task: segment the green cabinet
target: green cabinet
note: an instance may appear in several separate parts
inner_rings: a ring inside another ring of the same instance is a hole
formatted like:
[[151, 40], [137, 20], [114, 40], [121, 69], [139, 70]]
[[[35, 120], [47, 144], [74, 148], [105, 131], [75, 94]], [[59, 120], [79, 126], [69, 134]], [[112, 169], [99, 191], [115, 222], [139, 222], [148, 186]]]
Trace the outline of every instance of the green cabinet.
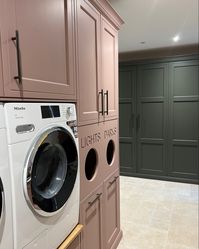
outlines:
[[130, 66], [124, 65], [120, 65], [120, 157], [121, 173], [124, 175], [145, 176], [163, 179], [168, 179], [190, 181], [194, 181], [198, 180], [199, 164], [198, 160], [199, 156], [199, 91], [198, 71], [199, 72], [199, 60], [188, 60], [186, 61], [152, 63]]
[[199, 70], [199, 65], [198, 61], [184, 61], [180, 62], [170, 63], [170, 77], [169, 96], [170, 94], [169, 103], [169, 121], [170, 119], [169, 128], [169, 164], [168, 175], [175, 177], [182, 177], [194, 179], [198, 179], [199, 165], [199, 160], [198, 162], [199, 154], [199, 80], [198, 76]]
[[136, 104], [135, 106], [136, 90], [135, 86], [136, 80], [136, 71], [135, 67], [123, 67], [125, 68], [120, 68], [119, 81], [119, 123], [120, 131], [119, 129], [120, 135], [120, 158], [121, 172], [125, 175], [132, 174], [130, 173], [136, 172], [136, 150], [135, 146], [136, 140], [135, 124], [135, 120]]

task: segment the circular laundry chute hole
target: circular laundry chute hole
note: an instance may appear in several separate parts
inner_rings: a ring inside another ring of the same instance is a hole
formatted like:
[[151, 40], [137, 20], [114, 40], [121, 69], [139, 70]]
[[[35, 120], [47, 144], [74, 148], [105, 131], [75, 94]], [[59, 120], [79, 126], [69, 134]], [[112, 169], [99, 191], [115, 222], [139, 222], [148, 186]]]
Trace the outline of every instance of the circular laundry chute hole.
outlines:
[[86, 157], [85, 166], [85, 174], [87, 179], [90, 180], [94, 177], [96, 171], [97, 165], [97, 154], [95, 150], [94, 149], [90, 149]]
[[112, 163], [114, 154], [115, 148], [113, 140], [110, 140], [107, 146], [106, 155], [107, 161], [110, 166], [111, 164]]

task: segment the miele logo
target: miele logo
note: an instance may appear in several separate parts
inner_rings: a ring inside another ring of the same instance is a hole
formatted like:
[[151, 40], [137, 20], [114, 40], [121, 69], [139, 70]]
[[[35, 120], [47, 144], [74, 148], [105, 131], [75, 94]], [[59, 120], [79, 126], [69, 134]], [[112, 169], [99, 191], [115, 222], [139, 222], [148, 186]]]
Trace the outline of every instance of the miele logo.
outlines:
[[14, 107], [14, 110], [18, 110], [16, 111], [21, 110], [25, 110], [27, 108], [23, 107]]

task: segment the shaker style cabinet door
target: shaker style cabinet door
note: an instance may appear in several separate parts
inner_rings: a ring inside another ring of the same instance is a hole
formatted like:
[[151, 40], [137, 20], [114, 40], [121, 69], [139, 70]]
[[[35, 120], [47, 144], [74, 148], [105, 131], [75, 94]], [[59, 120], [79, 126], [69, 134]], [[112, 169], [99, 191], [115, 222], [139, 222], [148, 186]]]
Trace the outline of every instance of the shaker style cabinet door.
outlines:
[[80, 242], [80, 236], [82, 235], [79, 235], [72, 243], [68, 248], [69, 249], [80, 249], [80, 244], [81, 240]]
[[120, 193], [119, 186], [119, 171], [117, 171], [105, 181], [104, 186], [104, 199], [105, 207], [104, 205], [105, 214], [104, 218], [105, 240], [105, 244], [104, 248], [107, 249], [115, 248], [115, 245], [113, 248], [113, 244], [115, 243], [120, 232], [120, 202], [119, 191]]
[[87, 1], [83, 0], [78, 0], [77, 3], [77, 49], [78, 71], [78, 80], [79, 84], [78, 89], [78, 105], [79, 121], [78, 119], [80, 125], [85, 124], [94, 123], [98, 122], [99, 108], [99, 94], [100, 88], [99, 84], [100, 70], [99, 66], [100, 60], [99, 50], [100, 42], [100, 15], [96, 9]]
[[80, 222], [84, 227], [82, 231], [81, 238], [81, 249], [104, 249], [103, 244], [103, 237], [102, 237], [104, 233], [103, 228], [103, 222], [102, 224], [103, 216], [103, 188], [101, 185], [99, 188], [81, 203], [80, 208]]
[[2, 33], [4, 73], [5, 95], [6, 97], [62, 99], [74, 99], [76, 90], [74, 72], [74, 59], [75, 55], [74, 48], [74, 5], [74, 1], [70, 0], [37, 0], [33, 1], [29, 0], [3, 0], [4, 15], [4, 26], [6, 26]]
[[2, 62], [1, 47], [1, 42], [0, 44], [0, 97], [4, 96], [3, 95], [3, 73]]
[[118, 116], [118, 33], [116, 29], [105, 19], [102, 16], [102, 24], [101, 31], [102, 41], [102, 45], [101, 49], [102, 55], [101, 59], [102, 61], [101, 66], [102, 64], [102, 74], [101, 81], [103, 86], [104, 92], [104, 113], [105, 119], [110, 119], [117, 118]]
[[0, 0], [0, 97], [4, 96], [3, 95], [3, 71], [2, 56], [2, 25], [3, 21], [2, 16], [2, 0]]

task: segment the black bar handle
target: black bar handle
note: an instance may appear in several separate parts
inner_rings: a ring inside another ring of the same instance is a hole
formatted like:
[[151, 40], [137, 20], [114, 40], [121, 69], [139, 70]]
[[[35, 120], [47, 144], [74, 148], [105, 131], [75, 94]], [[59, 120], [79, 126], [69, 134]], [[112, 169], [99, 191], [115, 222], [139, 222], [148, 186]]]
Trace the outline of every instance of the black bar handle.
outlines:
[[140, 114], [138, 114], [136, 118], [136, 128], [137, 130], [140, 129]]
[[113, 180], [109, 182], [109, 185], [112, 185], [117, 179], [118, 177], [119, 179], [119, 176], [115, 176]]
[[100, 92], [99, 93], [99, 97], [101, 94], [101, 111], [98, 112], [103, 115], [104, 115], [104, 99], [103, 98], [104, 92], [102, 88]]
[[95, 198], [94, 199], [94, 200], [88, 202], [89, 205], [91, 206], [99, 199], [102, 194], [103, 193], [97, 193]]
[[[134, 112], [131, 116], [130, 123], [130, 127], [135, 128], [135, 123], [134, 125], [135, 119], [135, 115]], [[132, 124], [131, 125], [131, 123], [132, 123]]]
[[109, 110], [109, 105], [108, 107], [109, 99], [108, 94], [108, 90], [104, 93], [104, 97], [106, 94], [106, 111], [103, 112], [106, 113], [108, 116]]
[[15, 43], [17, 54], [17, 61], [18, 75], [13, 78], [18, 81], [19, 84], [22, 84], [22, 76], [21, 61], [20, 47], [19, 44], [19, 32], [20, 31], [16, 30], [15, 35], [15, 37], [12, 37], [12, 41]]

